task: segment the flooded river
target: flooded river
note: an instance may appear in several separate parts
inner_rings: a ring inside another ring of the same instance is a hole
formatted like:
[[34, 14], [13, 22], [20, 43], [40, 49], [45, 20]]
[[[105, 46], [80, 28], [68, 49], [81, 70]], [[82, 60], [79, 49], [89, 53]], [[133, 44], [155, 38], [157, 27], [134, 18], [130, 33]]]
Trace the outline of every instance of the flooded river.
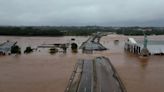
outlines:
[[[68, 52], [64, 54], [63, 53], [49, 54], [48, 50], [41, 48], [34, 52], [30, 54], [26, 54], [5, 56], [0, 56], [0, 92], [64, 92], [67, 85], [75, 64], [79, 59], [86, 58], [93, 58], [97, 56], [105, 56], [109, 58], [115, 67], [123, 82], [128, 92], [163, 92], [164, 88], [164, 56], [152, 56], [145, 58], [125, 52], [123, 46], [125, 40], [129, 37], [125, 36], [112, 35], [106, 36], [102, 38], [100, 42], [110, 50], [99, 52], [95, 52], [92, 54], [83, 54], [79, 49], [78, 53], [72, 53], [68, 48]], [[71, 42], [71, 37], [18, 37], [14, 37], [0, 36], [0, 43], [4, 42], [7, 40], [13, 41], [17, 41], [23, 52], [26, 47], [30, 46], [34, 48], [42, 44], [65, 43]], [[89, 37], [73, 37], [78, 45], [80, 45]], [[164, 39], [164, 36], [152, 36], [147, 39], [156, 40]], [[139, 40], [143, 40], [143, 37], [133, 37]], [[115, 44], [114, 40], [119, 40], [119, 42]]]

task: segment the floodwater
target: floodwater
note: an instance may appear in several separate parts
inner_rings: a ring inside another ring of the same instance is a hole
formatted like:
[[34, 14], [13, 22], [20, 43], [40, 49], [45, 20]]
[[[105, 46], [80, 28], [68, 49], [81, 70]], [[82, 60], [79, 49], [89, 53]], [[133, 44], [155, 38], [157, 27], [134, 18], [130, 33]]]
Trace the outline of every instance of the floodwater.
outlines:
[[[72, 53], [69, 48], [66, 54], [61, 53], [57, 53], [52, 55], [49, 53], [47, 49], [40, 48], [36, 51], [30, 54], [13, 55], [7, 56], [0, 56], [0, 92], [64, 92], [67, 85], [75, 64], [79, 59], [86, 58], [93, 58], [99, 56], [105, 56], [109, 58], [115, 67], [125, 86], [128, 92], [163, 92], [164, 88], [164, 56], [151, 56], [147, 58], [140, 57], [140, 56], [125, 52], [123, 48], [124, 42], [128, 37], [119, 35], [109, 35], [111, 36], [106, 36], [101, 39], [101, 43], [110, 50], [99, 52], [94, 52], [94, 54], [82, 54], [80, 50], [76, 53]], [[29, 46], [35, 48], [39, 45], [43, 44], [64, 43], [71, 42], [71, 36], [64, 37], [16, 37], [0, 36], [0, 43], [1, 43], [7, 40], [13, 41], [17, 41], [23, 52], [26, 47]], [[89, 37], [73, 37], [77, 40], [74, 41], [79, 45]], [[164, 39], [164, 36], [152, 36], [147, 39], [156, 40]], [[139, 37], [133, 37], [139, 40], [143, 40], [143, 37], [137, 36]], [[119, 40], [119, 42], [114, 42], [114, 40]]]

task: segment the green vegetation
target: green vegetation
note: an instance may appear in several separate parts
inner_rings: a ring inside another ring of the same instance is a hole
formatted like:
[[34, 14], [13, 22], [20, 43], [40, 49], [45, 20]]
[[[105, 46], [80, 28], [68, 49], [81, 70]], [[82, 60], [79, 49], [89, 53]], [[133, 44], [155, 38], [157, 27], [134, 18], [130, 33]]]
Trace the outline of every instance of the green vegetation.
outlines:
[[132, 27], [125, 27], [121, 28], [114, 31], [118, 34], [129, 35], [139, 35], [137, 36], [142, 35], [144, 35], [143, 30], [146, 29], [150, 29], [146, 31], [145, 30], [145, 34], [150, 35], [164, 35], [164, 28], [160, 29], [162, 28], [153, 28], [155, 27], [150, 28], [146, 28]]
[[54, 29], [41, 29], [30, 27], [22, 27], [24, 28], [20, 27], [0, 27], [0, 35], [4, 35], [19, 36], [63, 36], [64, 34], [58, 30]]
[[23, 52], [25, 53], [29, 53], [33, 52], [33, 50], [30, 46], [25, 48], [27, 49]]
[[10, 27], [12, 26], [6, 27], [0, 26], [0, 35], [4, 35], [17, 36], [87, 36], [93, 34], [91, 33], [102, 32], [113, 32], [118, 34], [129, 35], [143, 35], [143, 29], [150, 29], [145, 33], [148, 35], [164, 35], [164, 27], [111, 27], [95, 26], [74, 26], [66, 27], [68, 26], [63, 26], [55, 27], [57, 26], [52, 27], [48, 26], [36, 26], [26, 27], [22, 26], [18, 27]]

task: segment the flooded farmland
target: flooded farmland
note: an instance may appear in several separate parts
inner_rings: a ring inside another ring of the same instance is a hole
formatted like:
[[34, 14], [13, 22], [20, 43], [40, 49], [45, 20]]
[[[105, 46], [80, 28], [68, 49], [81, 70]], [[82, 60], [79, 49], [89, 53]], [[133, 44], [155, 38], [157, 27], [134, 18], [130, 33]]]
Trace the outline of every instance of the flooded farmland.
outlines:
[[[67, 53], [58, 53], [51, 55], [46, 48], [40, 48], [33, 52], [29, 54], [13, 55], [0, 56], [0, 92], [64, 92], [67, 85], [75, 64], [79, 59], [84, 58], [93, 58], [99, 56], [105, 56], [109, 58], [116, 69], [124, 84], [128, 92], [163, 92], [164, 88], [163, 89], [164, 81], [164, 56], [152, 56], [145, 58], [130, 53], [124, 52], [124, 41], [129, 37], [120, 35], [110, 35], [102, 38], [100, 42], [109, 50], [99, 52], [99, 51], [95, 52], [92, 54], [82, 54], [82, 51], [79, 50], [78, 53], [72, 53], [69, 47]], [[69, 36], [63, 37], [14, 37], [0, 36], [0, 43], [4, 42], [7, 40], [13, 41], [17, 41], [19, 46], [21, 47], [22, 53], [28, 45], [34, 48], [42, 44], [62, 43], [66, 43], [71, 42], [71, 38], [73, 38]], [[72, 37], [77, 39], [74, 41], [80, 46], [88, 37]], [[155, 40], [159, 40], [164, 39], [164, 36], [152, 36], [147, 39]], [[137, 36], [133, 38], [139, 40], [143, 40], [143, 37]], [[119, 40], [119, 42], [114, 42], [114, 40]]]

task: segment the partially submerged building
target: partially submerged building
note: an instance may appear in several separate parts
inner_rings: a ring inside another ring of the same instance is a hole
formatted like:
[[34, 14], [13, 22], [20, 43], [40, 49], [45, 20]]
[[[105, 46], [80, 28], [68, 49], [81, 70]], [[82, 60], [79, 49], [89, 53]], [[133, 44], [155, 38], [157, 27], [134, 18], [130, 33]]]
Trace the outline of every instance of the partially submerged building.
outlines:
[[137, 43], [135, 39], [133, 38], [128, 38], [126, 42], [125, 43], [124, 48], [125, 50], [133, 53], [140, 54], [142, 47], [138, 44]]
[[141, 55], [147, 55], [145, 54], [154, 55], [163, 55], [164, 53], [164, 41], [151, 40], [147, 41], [147, 39], [145, 39], [142, 41], [137, 41], [133, 38], [128, 38], [126, 42], [125, 43], [124, 48], [125, 50], [130, 52], [133, 53]]
[[17, 42], [13, 42], [7, 41], [1, 44], [0, 45], [0, 54], [2, 55], [11, 54], [11, 50], [12, 46], [16, 45]]

